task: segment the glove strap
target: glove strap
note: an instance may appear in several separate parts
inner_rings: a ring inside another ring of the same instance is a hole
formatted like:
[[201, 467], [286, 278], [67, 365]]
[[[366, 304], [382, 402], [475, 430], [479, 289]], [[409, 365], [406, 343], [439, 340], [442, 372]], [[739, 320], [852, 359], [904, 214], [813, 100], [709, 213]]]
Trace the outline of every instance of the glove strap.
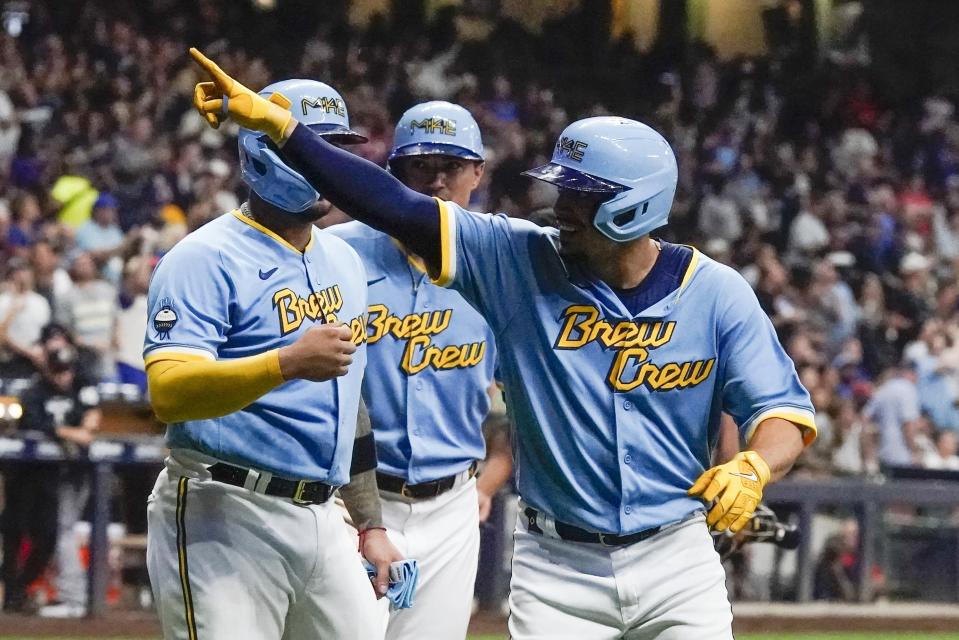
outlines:
[[765, 486], [771, 477], [771, 471], [768, 465], [758, 452], [751, 450], [746, 450], [737, 455], [745, 460], [755, 470], [760, 482], [762, 486]]

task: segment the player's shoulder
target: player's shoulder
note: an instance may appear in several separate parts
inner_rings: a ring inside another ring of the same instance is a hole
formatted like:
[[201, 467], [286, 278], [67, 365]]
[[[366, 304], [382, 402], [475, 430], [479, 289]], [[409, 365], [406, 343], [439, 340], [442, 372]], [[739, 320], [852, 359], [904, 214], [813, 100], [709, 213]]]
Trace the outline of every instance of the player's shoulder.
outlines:
[[756, 297], [754, 291], [744, 277], [735, 269], [712, 258], [693, 247], [693, 255], [688, 282], [685, 288], [694, 292], [698, 300], [702, 301], [704, 297], [713, 299], [717, 305], [722, 307], [747, 302], [755, 302]]
[[747, 287], [750, 287], [740, 273], [733, 268], [710, 257], [697, 248], [690, 246], [693, 252], [691, 278], [701, 280], [709, 284], [720, 284], [737, 285], [741, 283]]
[[314, 229], [313, 232], [315, 245], [313, 250], [319, 250], [335, 259], [351, 260], [354, 264], [354, 268], [359, 265], [361, 274], [363, 271], [363, 261], [353, 244], [340, 235], [331, 231], [332, 227], [327, 229]]
[[231, 212], [221, 215], [188, 234], [163, 255], [159, 265], [169, 268], [175, 265], [193, 266], [198, 268], [205, 265], [221, 264], [222, 258], [221, 253], [231, 237], [235, 236], [239, 231], [235, 225], [235, 218]]
[[469, 210], [451, 202], [443, 201], [455, 224], [469, 226], [476, 230], [484, 230], [492, 234], [507, 236], [514, 242], [519, 240], [536, 243], [545, 247], [558, 247], [559, 230], [538, 225], [524, 218], [512, 217], [504, 213], [482, 213]]
[[325, 228], [324, 231], [331, 236], [346, 243], [359, 254], [362, 259], [369, 260], [384, 243], [388, 243], [391, 239], [386, 234], [358, 221], [352, 221]]
[[362, 240], [376, 237], [383, 234], [363, 223], [356, 220], [325, 227], [324, 231], [331, 235], [348, 242], [356, 240]]

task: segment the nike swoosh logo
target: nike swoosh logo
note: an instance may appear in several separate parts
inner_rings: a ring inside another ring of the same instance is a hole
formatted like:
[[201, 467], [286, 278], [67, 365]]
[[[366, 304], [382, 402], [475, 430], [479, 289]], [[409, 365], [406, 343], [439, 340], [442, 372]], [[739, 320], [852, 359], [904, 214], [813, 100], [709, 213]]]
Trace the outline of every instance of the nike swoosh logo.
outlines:
[[734, 476], [741, 477], [750, 480], [754, 481], [758, 481], [757, 475], [753, 472], [748, 474], [738, 473], [732, 473], [731, 471], [729, 475]]
[[278, 269], [278, 267], [275, 267], [265, 272], [261, 268], [259, 271], [259, 278], [262, 280], [266, 280], [272, 276]]
[[374, 284], [383, 280], [387, 277], [385, 276], [386, 275], [367, 280], [367, 284], [368, 286]]

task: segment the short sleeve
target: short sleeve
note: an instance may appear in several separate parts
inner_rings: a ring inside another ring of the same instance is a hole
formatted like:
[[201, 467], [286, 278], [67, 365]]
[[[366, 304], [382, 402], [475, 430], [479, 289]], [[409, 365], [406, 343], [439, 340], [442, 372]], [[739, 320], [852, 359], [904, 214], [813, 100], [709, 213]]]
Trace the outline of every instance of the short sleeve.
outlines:
[[453, 203], [438, 200], [440, 207], [441, 263], [439, 276], [433, 279], [434, 284], [455, 289], [481, 313], [496, 333], [502, 331], [522, 304], [532, 278], [528, 256], [529, 238], [540, 229], [528, 221], [510, 218], [504, 215], [481, 214], [467, 211]]
[[919, 419], [921, 415], [921, 405], [918, 390], [914, 384], [903, 384], [902, 405], [901, 409], [903, 422], [911, 422]]
[[181, 242], [160, 261], [151, 279], [148, 297], [148, 322], [144, 347], [144, 359], [148, 363], [164, 353], [190, 354], [212, 359], [217, 357], [219, 347], [225, 342], [230, 326], [230, 310], [234, 295], [232, 281], [223, 266], [218, 252], [197, 243]]
[[753, 291], [741, 276], [730, 270], [725, 276], [726, 281], [718, 289], [722, 290], [718, 321], [718, 332], [722, 399], [723, 409], [733, 416], [744, 439], [748, 441], [759, 424], [766, 419], [777, 417], [792, 422], [802, 429], [804, 442], [808, 445], [816, 438], [814, 410], [808, 393], [799, 380], [794, 364], [783, 348], [767, 315], [763, 312]]

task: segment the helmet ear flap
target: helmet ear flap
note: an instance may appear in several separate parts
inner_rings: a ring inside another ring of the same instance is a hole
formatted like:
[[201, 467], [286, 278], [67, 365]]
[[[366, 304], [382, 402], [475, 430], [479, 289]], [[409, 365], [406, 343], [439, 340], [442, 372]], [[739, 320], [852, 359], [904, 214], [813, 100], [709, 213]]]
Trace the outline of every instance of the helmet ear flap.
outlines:
[[261, 138], [257, 133], [242, 128], [238, 140], [238, 145], [241, 173], [243, 180], [260, 198], [282, 210], [292, 213], [306, 211], [318, 200], [319, 194], [303, 177], [285, 164], [282, 160]]

